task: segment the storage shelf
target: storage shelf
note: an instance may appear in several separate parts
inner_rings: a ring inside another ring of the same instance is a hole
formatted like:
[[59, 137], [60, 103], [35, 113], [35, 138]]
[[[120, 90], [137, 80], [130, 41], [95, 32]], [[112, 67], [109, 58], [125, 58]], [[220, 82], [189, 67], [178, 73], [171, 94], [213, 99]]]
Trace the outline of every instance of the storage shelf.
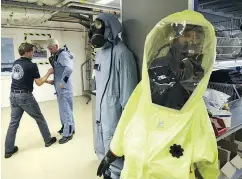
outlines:
[[236, 58], [238, 59], [224, 60], [216, 60], [214, 64], [214, 71], [222, 69], [227, 69], [233, 67], [242, 66], [242, 58]]

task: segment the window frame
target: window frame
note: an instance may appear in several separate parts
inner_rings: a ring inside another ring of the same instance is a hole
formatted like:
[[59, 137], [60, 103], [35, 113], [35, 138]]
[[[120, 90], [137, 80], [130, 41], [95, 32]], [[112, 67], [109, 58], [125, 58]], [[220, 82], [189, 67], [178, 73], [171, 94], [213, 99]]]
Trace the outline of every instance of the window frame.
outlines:
[[[4, 38], [11, 38], [13, 41], [13, 55], [14, 59], [12, 63], [9, 64], [13, 64], [16, 59], [16, 56], [17, 50], [15, 45], [16, 41], [16, 35], [10, 34], [2, 34], [1, 37], [1, 41], [3, 37]], [[10, 71], [6, 72], [2, 72], [2, 59], [1, 61], [1, 76], [11, 76], [12, 72]]]

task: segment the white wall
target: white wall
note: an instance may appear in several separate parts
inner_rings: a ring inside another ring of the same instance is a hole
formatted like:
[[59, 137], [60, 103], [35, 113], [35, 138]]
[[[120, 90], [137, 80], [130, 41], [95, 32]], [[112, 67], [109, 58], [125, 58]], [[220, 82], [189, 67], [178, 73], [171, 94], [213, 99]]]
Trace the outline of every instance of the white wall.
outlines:
[[[3, 28], [1, 33], [2, 37], [12, 37], [14, 41], [14, 45], [15, 59], [19, 58], [18, 51], [18, 47], [24, 40], [24, 33], [38, 33], [51, 34], [53, 38], [57, 39], [61, 45], [66, 44], [71, 52], [74, 54], [74, 70], [72, 75], [74, 91], [74, 96], [78, 96], [82, 94], [81, 81], [81, 75], [80, 68], [81, 64], [86, 60], [85, 53], [85, 48], [84, 33], [82, 32], [59, 31], [53, 30], [46, 30], [26, 29], [22, 29], [16, 28], [12, 29], [8, 28]], [[34, 91], [33, 93], [39, 103], [40, 102], [57, 99], [54, 93], [55, 91], [53, 86], [46, 84], [39, 87], [34, 84]], [[9, 98], [11, 82], [11, 76], [7, 75], [8, 76], [1, 76], [1, 107], [9, 107]], [[39, 70], [42, 77], [51, 66], [48, 64], [43, 65], [38, 65]], [[33, 40], [43, 39], [45, 37], [28, 37], [28, 39]], [[48, 61], [48, 59], [43, 59], [43, 61]], [[51, 79], [54, 77], [52, 76], [49, 78]]]

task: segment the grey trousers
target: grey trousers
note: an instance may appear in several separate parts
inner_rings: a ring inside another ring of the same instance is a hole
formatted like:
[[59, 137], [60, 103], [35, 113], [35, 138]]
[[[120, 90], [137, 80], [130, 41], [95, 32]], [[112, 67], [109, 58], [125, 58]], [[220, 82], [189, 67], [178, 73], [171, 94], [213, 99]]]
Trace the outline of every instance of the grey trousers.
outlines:
[[[95, 142], [94, 140], [95, 151], [100, 161], [101, 160], [102, 160], [110, 149], [110, 145], [113, 135], [113, 133], [105, 132], [103, 132], [101, 123], [95, 123]], [[119, 179], [120, 177], [121, 171], [123, 168], [124, 163], [124, 159], [122, 158], [118, 158], [111, 164], [110, 165], [109, 170], [105, 172], [106, 176], [110, 176], [113, 179]]]
[[63, 126], [64, 126], [62, 136], [68, 137], [69, 136], [73, 135], [73, 131], [75, 131], [75, 124], [73, 114], [73, 94], [71, 93], [66, 93], [64, 94], [57, 94], [57, 98], [59, 110], [60, 119]]
[[43, 138], [45, 143], [49, 142], [51, 138], [51, 135], [48, 126], [44, 117], [41, 112], [41, 111], [37, 102], [32, 94], [33, 93], [12, 93], [10, 94], [11, 112], [11, 120], [8, 129], [5, 142], [5, 152], [7, 153], [12, 152], [14, 148], [17, 130], [19, 126], [20, 121], [24, 111], [29, 114], [32, 118], [34, 118], [38, 126]]

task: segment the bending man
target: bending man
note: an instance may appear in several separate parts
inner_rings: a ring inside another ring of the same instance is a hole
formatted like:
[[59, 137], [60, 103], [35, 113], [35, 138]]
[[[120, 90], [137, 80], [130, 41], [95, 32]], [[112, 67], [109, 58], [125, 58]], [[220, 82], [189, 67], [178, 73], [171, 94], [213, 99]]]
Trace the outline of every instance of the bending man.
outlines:
[[73, 69], [73, 56], [66, 46], [62, 48], [59, 47], [59, 45], [58, 41], [53, 39], [49, 39], [47, 42], [47, 46], [52, 56], [50, 58], [52, 58], [51, 63], [54, 69], [54, 81], [48, 81], [48, 83], [53, 84], [54, 84], [56, 91], [59, 108], [60, 119], [61, 121], [62, 127], [60, 131], [58, 131], [62, 136], [62, 137], [59, 141], [60, 144], [63, 144], [67, 142], [72, 139], [75, 129], [75, 127], [73, 115], [73, 90], [71, 76]]

